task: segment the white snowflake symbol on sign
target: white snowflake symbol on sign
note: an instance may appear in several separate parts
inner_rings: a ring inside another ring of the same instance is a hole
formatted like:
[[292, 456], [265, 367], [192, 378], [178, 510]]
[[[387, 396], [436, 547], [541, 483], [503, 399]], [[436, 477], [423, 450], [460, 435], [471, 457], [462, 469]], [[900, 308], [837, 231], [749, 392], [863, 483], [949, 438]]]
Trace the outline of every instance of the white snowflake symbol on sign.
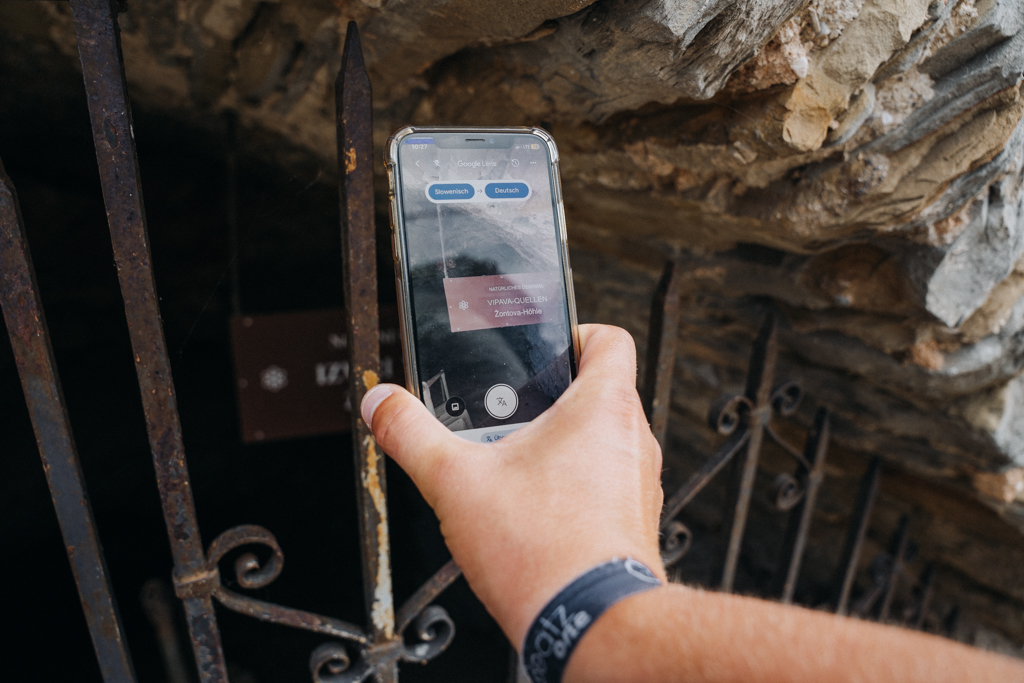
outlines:
[[468, 302], [464, 300], [459, 303], [459, 308], [462, 310], [467, 310], [469, 306]]
[[275, 365], [271, 365], [264, 369], [260, 374], [260, 383], [263, 388], [272, 392], [277, 392], [287, 386], [288, 382], [287, 370]]

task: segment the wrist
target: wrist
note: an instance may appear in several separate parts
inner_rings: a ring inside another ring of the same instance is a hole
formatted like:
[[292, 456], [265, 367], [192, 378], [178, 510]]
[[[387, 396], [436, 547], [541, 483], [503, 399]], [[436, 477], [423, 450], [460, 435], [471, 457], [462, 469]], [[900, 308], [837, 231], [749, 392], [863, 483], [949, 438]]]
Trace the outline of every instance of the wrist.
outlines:
[[[663, 650], [652, 649], [652, 644], [668, 640], [674, 647], [693, 639], [693, 634], [675, 628], [671, 617], [666, 618], [666, 607], [673, 615], [684, 611], [682, 596], [686, 595], [685, 604], [690, 604], [692, 589], [679, 584], [665, 584], [651, 590], [626, 597], [610, 607], [594, 624], [578, 645], [564, 672], [562, 683], [601, 683], [626, 680], [651, 682], [661, 680], [691, 680], [692, 674], [683, 666], [669, 667], [673, 676], [659, 679], [656, 673], [664, 664]], [[683, 648], [684, 660], [695, 661], [694, 654], [701, 648]], [[646, 653], [651, 656], [638, 657], [637, 653]]]
[[527, 630], [521, 648], [523, 665], [533, 683], [560, 683], [567, 665], [581, 639], [609, 608], [626, 598], [663, 585], [661, 579], [642, 563], [632, 558], [616, 558], [599, 564], [584, 572], [559, 591], [540, 611]]
[[516, 566], [514, 575], [499, 584], [500, 578], [490, 571], [479, 578], [484, 582], [496, 584], [480, 591], [474, 577], [467, 576], [471, 586], [482, 598], [486, 595], [494, 596], [497, 600], [485, 602], [511, 642], [520, 652], [527, 631], [545, 606], [562, 590], [586, 572], [615, 558], [631, 557], [637, 559], [644, 565], [663, 583], [668, 583], [658, 552], [647, 552], [638, 548], [617, 551], [594, 549], [585, 553], [577, 548], [565, 548], [569, 552], [545, 554], [548, 561], [524, 563]]

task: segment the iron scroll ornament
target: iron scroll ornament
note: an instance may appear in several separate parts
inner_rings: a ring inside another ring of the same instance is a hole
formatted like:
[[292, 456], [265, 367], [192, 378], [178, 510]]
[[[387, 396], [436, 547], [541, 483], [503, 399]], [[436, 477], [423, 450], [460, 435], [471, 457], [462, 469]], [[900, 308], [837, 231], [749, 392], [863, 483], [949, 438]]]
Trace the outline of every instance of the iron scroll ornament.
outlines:
[[662, 561], [668, 569], [682, 560], [691, 545], [692, 532], [676, 518], [680, 513], [713, 478], [738, 455], [745, 452], [736, 504], [732, 514], [731, 529], [722, 583], [722, 590], [731, 591], [750, 504], [754, 479], [763, 442], [766, 437], [776, 443], [797, 462], [795, 474], [781, 473], [775, 481], [775, 507], [783, 512], [797, 509], [793, 532], [785, 544], [793, 546], [789, 564], [778, 574], [787, 578], [782, 588], [784, 601], [791, 599], [809, 524], [812, 501], [822, 480], [822, 468], [828, 443], [830, 414], [826, 408], [819, 409], [812, 429], [802, 452], [779, 435], [771, 424], [773, 417], [790, 417], [797, 411], [803, 395], [797, 382], [784, 382], [773, 386], [778, 349], [776, 316], [769, 313], [755, 342], [744, 393], [722, 397], [709, 410], [708, 425], [728, 439], [666, 502], [660, 527]]
[[[771, 394], [769, 406], [759, 408], [745, 395], [726, 396], [715, 403], [709, 411], [708, 424], [719, 433], [729, 438], [716, 452], [666, 503], [661, 529], [661, 553], [663, 562], [667, 568], [679, 562], [689, 549], [692, 541], [692, 532], [674, 517], [740, 452], [749, 445], [751, 438], [751, 421], [757, 419], [764, 420], [762, 427], [766, 434], [805, 469], [812, 469], [806, 457], [777, 433], [769, 421], [773, 414], [783, 417], [791, 416], [798, 408], [802, 398], [802, 391], [796, 382], [788, 382], [778, 386]], [[803, 499], [806, 493], [806, 482], [797, 476], [783, 472], [775, 480], [775, 505], [779, 511], [789, 511]]]
[[[238, 585], [247, 590], [262, 589], [277, 579], [283, 569], [284, 555], [279, 543], [269, 530], [255, 525], [240, 525], [224, 532], [211, 543], [206, 553], [207, 563], [203, 571], [189, 575], [174, 575], [175, 594], [182, 599], [210, 596], [228, 609], [263, 621], [324, 634], [338, 640], [318, 646], [310, 656], [310, 670], [314, 683], [358, 683], [367, 680], [379, 670], [400, 661], [424, 664], [445, 651], [454, 638], [454, 623], [442, 607], [429, 604], [461, 574], [454, 562], [450, 560], [400, 608], [394, 639], [376, 644], [362, 628], [343, 620], [266, 602], [236, 592], [226, 587], [221, 580], [219, 563], [232, 551], [249, 546], [260, 546], [269, 550], [269, 558], [262, 562], [252, 550], [243, 553], [234, 561], [234, 576]], [[411, 625], [419, 641], [405, 644], [403, 634]], [[359, 656], [353, 664], [349, 649], [352, 645], [358, 649]]]

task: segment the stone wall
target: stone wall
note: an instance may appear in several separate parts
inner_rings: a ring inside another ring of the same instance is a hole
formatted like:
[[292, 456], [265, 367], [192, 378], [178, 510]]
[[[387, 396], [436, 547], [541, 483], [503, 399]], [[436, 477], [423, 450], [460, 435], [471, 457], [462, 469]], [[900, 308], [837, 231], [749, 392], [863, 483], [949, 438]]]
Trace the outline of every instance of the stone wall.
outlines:
[[[888, 480], [873, 537], [879, 545], [895, 525], [896, 511], [912, 511], [921, 554], [941, 561], [940, 594], [966, 605], [975, 642], [1012, 651], [1024, 641], [1024, 253], [1024, 0], [558, 0], [509, 3], [496, 0], [280, 0], [156, 0], [129, 4], [121, 25], [129, 82], [136, 107], [168, 114], [198, 127], [216, 128], [222, 111], [237, 111], [252, 155], [283, 165], [319, 167], [326, 182], [335, 174], [333, 82], [346, 21], [359, 20], [375, 92], [375, 139], [379, 146], [401, 124], [543, 125], [552, 131], [561, 149], [563, 181], [581, 318], [625, 325], [644, 349], [649, 300], [664, 261], [679, 257], [687, 275], [667, 480], [676, 484], [717, 445], [703, 418], [717, 396], [740, 387], [751, 340], [767, 309], [783, 312], [781, 375], [802, 381], [809, 398], [796, 423], [806, 426], [817, 404], [834, 410], [836, 501], [847, 500], [868, 454], [884, 457]], [[0, 8], [5, 64], [19, 74], [73, 69], [76, 50], [68, 7], [56, 2], [7, 3]], [[850, 504], [837, 502], [818, 539], [827, 546]]]

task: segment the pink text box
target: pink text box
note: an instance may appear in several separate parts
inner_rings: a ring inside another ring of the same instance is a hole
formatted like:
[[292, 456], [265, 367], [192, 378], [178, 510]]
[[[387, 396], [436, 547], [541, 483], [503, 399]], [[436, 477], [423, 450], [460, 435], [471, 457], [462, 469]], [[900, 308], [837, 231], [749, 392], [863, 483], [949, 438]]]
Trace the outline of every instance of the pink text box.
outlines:
[[561, 276], [556, 272], [514, 274], [443, 279], [452, 332], [563, 321], [563, 302]]

